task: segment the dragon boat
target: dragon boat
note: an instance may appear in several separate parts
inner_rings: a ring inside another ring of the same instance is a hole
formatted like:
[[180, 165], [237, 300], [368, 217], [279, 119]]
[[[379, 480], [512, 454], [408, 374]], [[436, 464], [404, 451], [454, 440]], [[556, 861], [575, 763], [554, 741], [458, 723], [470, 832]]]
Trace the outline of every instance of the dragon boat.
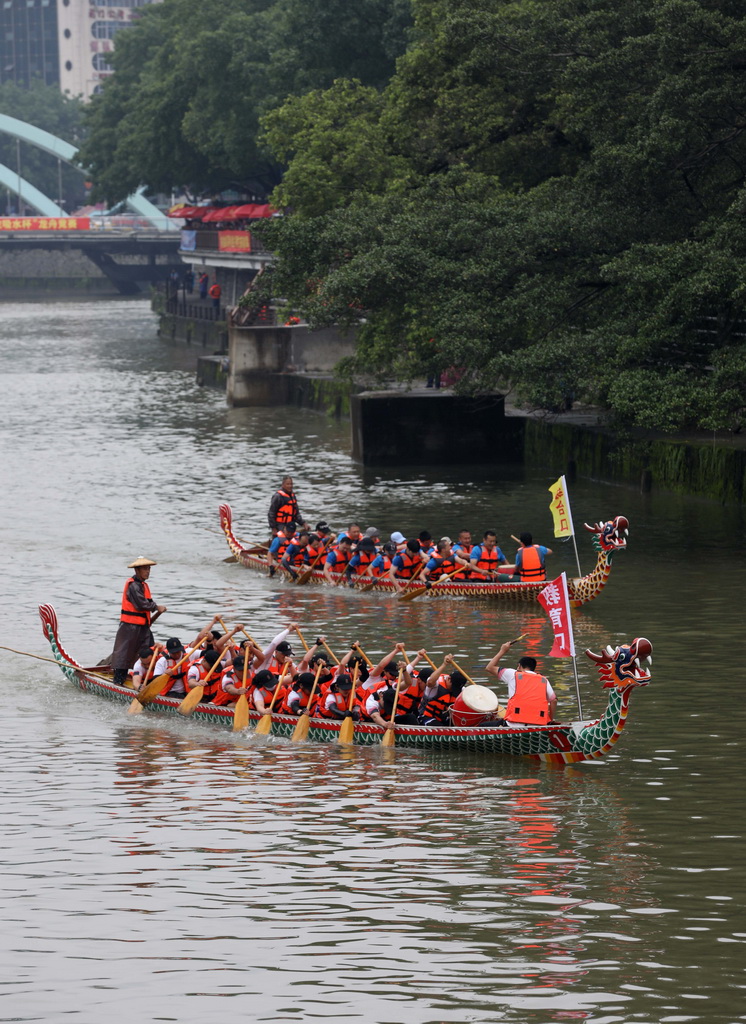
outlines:
[[[612, 558], [615, 552], [626, 548], [629, 526], [627, 517], [618, 516], [612, 520], [584, 526], [592, 535], [597, 552], [596, 565], [590, 573], [581, 577], [568, 577], [567, 583], [570, 602], [573, 607], [579, 607], [595, 599], [604, 588], [611, 572]], [[471, 580], [452, 580], [441, 584], [434, 583], [425, 596], [434, 597], [461, 597], [512, 602], [535, 602], [547, 581], [519, 583], [487, 583]], [[245, 567], [269, 575], [270, 566], [266, 558], [254, 552], [253, 548], [245, 549], [233, 533], [231, 506], [222, 503], [219, 507], [220, 523], [232, 555]], [[370, 593], [394, 595], [398, 593], [395, 583], [387, 578], [370, 579], [365, 577], [364, 586], [371, 586]], [[312, 570], [307, 582], [329, 586], [334, 586], [344, 581], [342, 574], [332, 574], [332, 584], [320, 568]], [[402, 594], [423, 587], [422, 579], [400, 581]], [[288, 572], [280, 570], [274, 578], [294, 583]]]
[[[595, 653], [586, 650], [586, 656], [596, 663], [603, 686], [609, 690], [606, 708], [601, 718], [571, 723], [554, 723], [544, 726], [501, 726], [491, 722], [466, 726], [395, 726], [395, 746], [409, 749], [476, 752], [484, 754], [521, 756], [557, 765], [599, 760], [616, 744], [626, 724], [631, 693], [636, 687], [648, 685], [651, 677], [649, 666], [652, 662], [652, 645], [646, 638], [638, 638], [629, 643]], [[57, 615], [53, 607], [47, 604], [39, 606], [44, 635], [50, 644], [54, 657], [66, 678], [82, 690], [127, 705], [133, 701], [133, 689], [113, 682], [111, 667], [85, 668], [66, 652], [59, 639]], [[193, 720], [233, 729], [233, 707], [201, 703], [193, 711]], [[337, 742], [342, 722], [311, 717], [307, 741], [326, 743]], [[355, 725], [353, 743], [362, 746], [380, 746], [384, 730], [375, 724], [362, 722]], [[272, 714], [272, 735], [290, 739], [298, 721], [294, 715]], [[145, 710], [172, 716], [178, 714], [180, 698], [157, 696]], [[248, 731], [256, 726], [261, 714], [251, 710]]]

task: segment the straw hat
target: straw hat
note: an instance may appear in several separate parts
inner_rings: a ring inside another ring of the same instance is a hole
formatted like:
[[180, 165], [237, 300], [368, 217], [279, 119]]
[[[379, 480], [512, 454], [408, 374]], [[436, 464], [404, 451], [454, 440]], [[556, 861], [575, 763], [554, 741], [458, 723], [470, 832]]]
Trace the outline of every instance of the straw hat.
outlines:
[[156, 562], [144, 556], [138, 556], [133, 562], [128, 565], [128, 568], [133, 568], [151, 566], [158, 564]]

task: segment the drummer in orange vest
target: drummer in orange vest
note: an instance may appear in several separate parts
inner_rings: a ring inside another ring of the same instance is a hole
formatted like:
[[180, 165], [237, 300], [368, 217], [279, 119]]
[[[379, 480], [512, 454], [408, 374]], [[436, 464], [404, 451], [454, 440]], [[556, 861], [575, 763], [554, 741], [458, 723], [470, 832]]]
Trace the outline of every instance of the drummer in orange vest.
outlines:
[[537, 659], [526, 656], [519, 659], [516, 670], [506, 667], [500, 668], [499, 663], [512, 646], [512, 642], [505, 642], [486, 667], [486, 671], [508, 685], [508, 704], [504, 716], [506, 723], [532, 725], [544, 725], [554, 720], [557, 703], [556, 695], [548, 679], [536, 673]]
[[145, 647], [152, 647], [154, 642], [151, 625], [155, 612], [159, 615], [166, 611], [166, 605], [157, 605], [152, 597], [148, 583], [151, 567], [157, 563], [145, 556], [140, 556], [127, 566], [134, 570], [134, 574], [124, 585], [121, 604], [120, 625], [116, 636], [111, 662], [114, 673], [114, 683], [122, 685], [126, 682], [129, 669], [133, 667], [141, 649]]

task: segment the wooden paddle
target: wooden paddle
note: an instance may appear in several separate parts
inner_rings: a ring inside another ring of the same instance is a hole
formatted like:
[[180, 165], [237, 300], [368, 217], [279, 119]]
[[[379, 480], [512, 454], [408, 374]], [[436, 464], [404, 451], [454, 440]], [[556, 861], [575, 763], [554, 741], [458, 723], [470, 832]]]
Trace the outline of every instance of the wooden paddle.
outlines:
[[284, 678], [290, 663], [286, 662], [283, 667], [268, 710], [262, 717], [257, 724], [255, 731], [256, 735], [268, 735], [272, 727], [272, 714], [275, 703], [282, 688]]
[[[247, 695], [244, 693], [239, 696], [234, 712], [233, 725], [233, 731], [235, 732], [244, 730], [248, 726], [249, 720], [249, 711]], [[248, 651], [243, 653], [244, 663], [242, 679], [242, 687], [245, 688], [247, 678], [249, 662]]]
[[356, 643], [352, 645], [362, 656], [366, 662], [369, 668], [373, 668], [373, 663], [367, 655], [362, 649], [359, 644]]
[[313, 685], [309, 698], [307, 708], [301, 714], [291, 737], [291, 742], [299, 742], [305, 740], [308, 734], [310, 726], [310, 711], [320, 675], [325, 665], [320, 662], [317, 667]]
[[[0, 645], [0, 649], [38, 660], [42, 660], [60, 666], [60, 662], [56, 659], [37, 655], [27, 652]], [[81, 671], [88, 675], [108, 683], [112, 683], [112, 677], [103, 675], [86, 668], [81, 668], [68, 662], [65, 663], [76, 671]]]
[[[152, 658], [144, 679], [142, 689], [146, 688], [152, 677], [153, 672], [158, 659], [158, 654], [162, 647], [161, 645], [155, 645]], [[138, 714], [142, 712], [143, 708], [143, 704], [135, 697], [128, 709], [128, 714]]]
[[[390, 719], [391, 723], [394, 723], [401, 685], [404, 671], [404, 666], [399, 671], [396, 688], [395, 696]], [[390, 747], [395, 745], [395, 729], [386, 729], [382, 738], [381, 743], [381, 747]]]
[[181, 714], [187, 716], [191, 714], [204, 695], [204, 686], [209, 680], [215, 671], [221, 664], [221, 659], [219, 658], [210, 669], [202, 682], [197, 685], [190, 690], [180, 704], [176, 710]]
[[322, 644], [336, 665], [340, 664], [339, 660], [333, 652], [327, 643], [326, 640], [322, 640]]
[[354, 704], [359, 671], [359, 665], [356, 664], [354, 670], [352, 681], [352, 686], [348, 708], [348, 716], [342, 722], [337, 738], [337, 744], [349, 745], [354, 743], [354, 720], [351, 716], [352, 709]]
[[309, 581], [316, 566], [320, 560], [328, 552], [324, 549], [304, 572], [297, 577], [296, 584], [299, 585], [305, 585]]
[[465, 567], [460, 564], [453, 572], [435, 581], [430, 588], [423, 586], [399, 596], [398, 600], [402, 602], [407, 601], [411, 601], [441, 584], [449, 580], [458, 573], [463, 571]]
[[298, 629], [296, 633], [300, 640], [306, 652], [308, 652], [310, 648], [300, 630]]

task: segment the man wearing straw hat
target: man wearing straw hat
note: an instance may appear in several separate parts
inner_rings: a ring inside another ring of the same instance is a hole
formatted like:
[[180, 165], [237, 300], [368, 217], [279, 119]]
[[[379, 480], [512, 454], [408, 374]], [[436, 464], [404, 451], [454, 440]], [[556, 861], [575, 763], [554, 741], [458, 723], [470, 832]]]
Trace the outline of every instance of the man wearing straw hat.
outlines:
[[152, 646], [154, 641], [151, 629], [154, 613], [161, 614], [166, 611], [166, 606], [159, 606], [153, 601], [148, 582], [151, 567], [157, 563], [143, 556], [139, 556], [127, 567], [134, 570], [134, 575], [126, 581], [123, 589], [120, 622], [114, 646], [111, 662], [114, 672], [114, 682], [120, 685], [126, 683], [128, 670], [134, 665], [142, 648]]

